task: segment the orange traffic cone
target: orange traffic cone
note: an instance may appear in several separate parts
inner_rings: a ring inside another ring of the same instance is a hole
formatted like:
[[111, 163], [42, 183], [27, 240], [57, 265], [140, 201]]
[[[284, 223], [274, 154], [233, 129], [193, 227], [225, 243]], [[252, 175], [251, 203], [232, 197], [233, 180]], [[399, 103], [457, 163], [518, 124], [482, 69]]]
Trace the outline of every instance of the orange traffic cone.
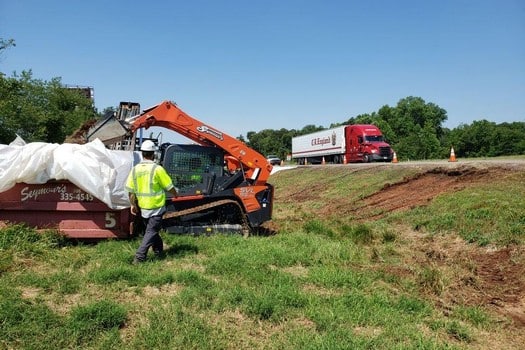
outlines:
[[451, 148], [449, 162], [456, 162], [456, 158], [455, 154], [454, 149], [452, 146]]
[[324, 165], [326, 164], [325, 159], [326, 158], [322, 157], [322, 160], [321, 164]]
[[393, 163], [398, 163], [397, 155], [395, 151], [393, 154], [392, 164]]
[[347, 164], [347, 160], [346, 155], [343, 155], [343, 164]]

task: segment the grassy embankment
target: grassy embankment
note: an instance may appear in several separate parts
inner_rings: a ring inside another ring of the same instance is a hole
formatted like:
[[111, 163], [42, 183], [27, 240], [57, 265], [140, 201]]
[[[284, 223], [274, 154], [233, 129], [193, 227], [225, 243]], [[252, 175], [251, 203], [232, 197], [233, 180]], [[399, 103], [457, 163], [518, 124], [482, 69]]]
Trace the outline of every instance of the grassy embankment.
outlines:
[[[484, 305], [458, 300], [451, 302], [447, 292], [466, 277], [477, 278], [472, 263], [446, 264], [454, 244], [471, 249], [523, 246], [525, 227], [525, 175], [516, 171], [489, 183], [478, 183], [460, 190], [442, 194], [424, 206], [401, 212], [381, 213], [380, 219], [355, 221], [362, 199], [382, 188], [387, 183], [395, 183], [418, 172], [416, 168], [386, 167], [355, 170], [343, 167], [322, 170], [305, 168], [277, 173], [271, 177], [277, 192], [274, 223], [280, 228], [275, 236], [243, 238], [238, 236], [191, 237], [163, 235], [169, 248], [165, 260], [151, 260], [138, 267], [129, 264], [140, 240], [102, 242], [95, 245], [73, 245], [52, 234], [43, 235], [21, 226], [12, 226], [0, 230], [0, 348], [41, 349], [73, 348], [232, 349], [431, 349], [510, 348], [524, 331], [507, 318]], [[524, 265], [522, 254], [514, 256], [516, 263]], [[429, 252], [441, 258], [429, 260]]]

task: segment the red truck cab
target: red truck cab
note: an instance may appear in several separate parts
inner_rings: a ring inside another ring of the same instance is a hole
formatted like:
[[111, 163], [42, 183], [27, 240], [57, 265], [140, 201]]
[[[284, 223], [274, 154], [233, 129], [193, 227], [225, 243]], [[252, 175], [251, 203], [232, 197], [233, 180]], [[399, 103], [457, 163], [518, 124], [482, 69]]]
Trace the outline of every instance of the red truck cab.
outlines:
[[379, 128], [374, 125], [360, 124], [348, 126], [345, 130], [346, 134], [347, 160], [350, 162], [360, 162], [383, 161], [388, 162], [392, 161], [393, 156], [393, 152], [389, 144], [385, 142], [384, 138]]

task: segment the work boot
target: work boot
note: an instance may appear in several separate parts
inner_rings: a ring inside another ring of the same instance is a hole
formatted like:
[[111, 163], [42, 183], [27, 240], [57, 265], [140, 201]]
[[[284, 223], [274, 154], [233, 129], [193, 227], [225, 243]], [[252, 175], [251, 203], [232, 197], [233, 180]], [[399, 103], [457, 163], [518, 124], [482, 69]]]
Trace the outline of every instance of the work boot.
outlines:
[[132, 262], [132, 265], [138, 265], [144, 262], [145, 261], [139, 260], [139, 259], [135, 257]]

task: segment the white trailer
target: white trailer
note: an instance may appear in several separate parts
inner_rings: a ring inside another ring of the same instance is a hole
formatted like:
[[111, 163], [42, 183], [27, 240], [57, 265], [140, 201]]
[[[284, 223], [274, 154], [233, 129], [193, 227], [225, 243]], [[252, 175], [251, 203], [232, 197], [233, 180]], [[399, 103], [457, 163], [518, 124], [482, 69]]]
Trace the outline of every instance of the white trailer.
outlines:
[[326, 162], [342, 163], [342, 156], [345, 152], [346, 145], [345, 136], [345, 128], [348, 126], [340, 126], [335, 128], [320, 131], [305, 135], [298, 136], [292, 138], [292, 159], [296, 159], [299, 164], [312, 163], [321, 163], [324, 156]]

